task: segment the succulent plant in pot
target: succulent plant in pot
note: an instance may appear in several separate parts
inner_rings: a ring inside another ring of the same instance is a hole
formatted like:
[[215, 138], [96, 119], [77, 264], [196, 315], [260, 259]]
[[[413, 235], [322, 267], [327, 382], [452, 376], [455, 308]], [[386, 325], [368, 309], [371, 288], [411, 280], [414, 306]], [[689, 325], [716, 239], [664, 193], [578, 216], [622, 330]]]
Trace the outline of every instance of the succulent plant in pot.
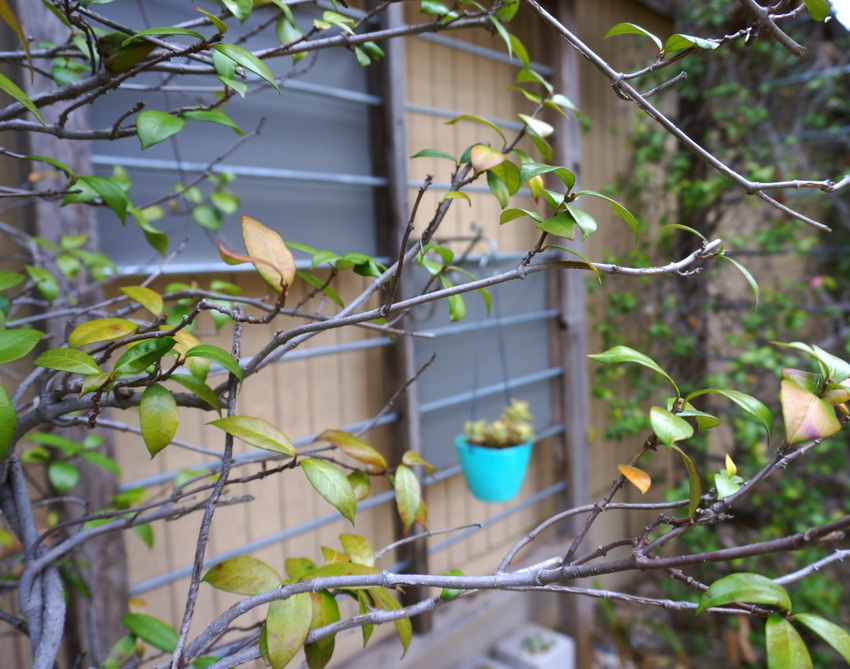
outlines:
[[468, 487], [476, 498], [489, 502], [504, 502], [514, 498], [518, 492], [525, 474], [534, 441], [533, 417], [529, 411], [528, 403], [514, 399], [504, 408], [501, 416], [495, 421], [480, 420], [467, 422], [463, 433], [456, 438], [455, 443]]

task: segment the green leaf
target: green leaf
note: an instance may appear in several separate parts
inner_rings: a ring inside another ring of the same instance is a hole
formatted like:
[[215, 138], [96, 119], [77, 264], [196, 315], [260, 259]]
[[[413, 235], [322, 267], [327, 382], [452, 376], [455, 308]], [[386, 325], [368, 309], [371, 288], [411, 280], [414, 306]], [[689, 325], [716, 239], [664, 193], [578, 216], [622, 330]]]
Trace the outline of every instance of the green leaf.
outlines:
[[125, 635], [118, 640], [111, 648], [103, 664], [103, 669], [120, 669], [133, 658], [136, 648], [136, 643], [135, 638], [131, 635]]
[[726, 470], [714, 474], [714, 481], [718, 499], [723, 499], [739, 491], [744, 480], [737, 476], [730, 476]]
[[571, 214], [578, 225], [582, 233], [581, 238], [584, 240], [597, 230], [597, 223], [593, 217], [590, 214], [571, 205], [566, 205], [566, 209]]
[[717, 607], [736, 602], [773, 606], [783, 611], [791, 611], [791, 601], [785, 589], [771, 580], [759, 574], [751, 573], [735, 573], [720, 579], [712, 584], [702, 595], [696, 613], [696, 615], [711, 607]]
[[545, 220], [535, 226], [539, 229], [551, 235], [562, 238], [573, 240], [575, 237], [575, 229], [577, 222], [570, 211], [563, 211]]
[[85, 375], [97, 374], [103, 372], [92, 356], [80, 351], [73, 349], [59, 348], [46, 351], [37, 357], [33, 363], [34, 365], [65, 372], [74, 373]]
[[240, 23], [244, 23], [250, 16], [253, 6], [252, 0], [221, 0], [222, 3]]
[[[440, 599], [445, 601], [449, 601], [456, 598], [462, 591], [459, 589], [449, 588], [445, 588], [441, 590]], [[444, 573], [444, 576], [462, 577], [466, 575], [461, 570], [453, 569]]]
[[396, 502], [403, 529], [403, 536], [407, 533], [414, 523], [421, 500], [421, 490], [419, 482], [412, 470], [404, 465], [399, 465], [395, 474], [394, 483]]
[[635, 34], [645, 36], [651, 39], [660, 52], [662, 49], [662, 45], [661, 41], [657, 36], [643, 28], [632, 23], [619, 23], [609, 30], [604, 37], [606, 39], [612, 36], [627, 34]]
[[448, 159], [449, 160], [456, 164], [457, 162], [455, 157], [443, 151], [438, 150], [434, 149], [425, 149], [418, 152], [410, 157], [411, 159], [424, 157]]
[[196, 6], [195, 9], [205, 15], [213, 24], [217, 30], [218, 34], [222, 34], [226, 33], [228, 28], [226, 23], [224, 22], [216, 16]]
[[637, 242], [639, 236], [639, 226], [637, 221], [633, 215], [623, 206], [611, 198], [595, 191], [587, 190], [581, 190], [576, 195], [586, 195], [604, 200], [609, 203], [616, 214], [625, 221], [632, 231]]
[[79, 453], [79, 457], [104, 470], [117, 476], [120, 476], [121, 472], [120, 468], [112, 458], [102, 453], [95, 451], [83, 451]]
[[552, 244], [546, 246], [545, 249], [555, 248], [574, 255], [586, 263], [596, 276], [600, 284], [602, 283], [602, 278], [600, 272], [590, 260], [574, 249], [563, 245]]
[[688, 473], [689, 487], [689, 499], [688, 516], [692, 516], [696, 511], [699, 505], [702, 492], [700, 478], [693, 462], [690, 457], [685, 454], [677, 445], [673, 445], [672, 449], [678, 452]]
[[509, 204], [510, 196], [510, 192], [506, 184], [492, 171], [488, 171], [486, 175], [488, 187], [499, 203], [503, 210]]
[[41, 114], [38, 109], [29, 97], [20, 88], [4, 75], [0, 73], [0, 90], [4, 91], [20, 103], [31, 113], [35, 116], [42, 126], [47, 127]]
[[565, 167], [554, 166], [538, 163], [524, 163], [520, 168], [520, 182], [524, 183], [537, 176], [550, 173], [554, 173], [564, 184], [568, 192], [574, 187], [576, 180], [575, 174]]
[[[450, 319], [453, 322], [462, 320], [466, 314], [466, 307], [462, 296], [458, 294], [448, 296], [447, 300], [449, 309]], [[443, 288], [447, 289], [452, 288], [452, 284], [444, 275], [440, 275], [439, 279]]]
[[371, 60], [369, 56], [359, 46], [355, 46], [354, 49], [355, 56], [358, 62], [361, 67], [367, 67], [371, 64]]
[[132, 526], [132, 530], [136, 535], [149, 549], [154, 547], [154, 536], [152, 527], [148, 522], [143, 524]]
[[185, 354], [185, 358], [200, 357], [209, 360], [220, 365], [241, 381], [244, 377], [243, 373], [238, 363], [230, 353], [219, 347], [212, 345], [201, 344], [193, 347]]
[[25, 277], [20, 273], [7, 270], [0, 270], [0, 291], [2, 291], [20, 284], [25, 280]]
[[356, 501], [361, 501], [369, 496], [371, 489], [371, 484], [370, 477], [364, 472], [360, 470], [356, 470], [347, 474], [347, 477], [355, 495]]
[[539, 223], [543, 222], [543, 217], [537, 212], [519, 208], [510, 208], [502, 211], [500, 215], [500, 225], [522, 217], [527, 216]]
[[138, 38], [146, 36], [168, 36], [179, 35], [192, 37], [199, 40], [204, 40], [203, 35], [194, 31], [178, 27], [171, 26], [169, 27], [156, 27], [142, 30], [129, 37], [120, 44], [122, 48], [127, 46], [132, 43]]
[[121, 617], [122, 623], [138, 638], [161, 651], [167, 653], [173, 652], [178, 640], [178, 633], [168, 624], [150, 615], [138, 613], [131, 613]]
[[0, 461], [4, 460], [10, 452], [14, 442], [14, 437], [17, 426], [17, 418], [15, 409], [7, 392], [4, 387], [0, 384]]
[[675, 34], [668, 38], [664, 46], [664, 51], [669, 54], [674, 51], [696, 47], [704, 49], [711, 50], [718, 48], [720, 44], [719, 42], [694, 36], [682, 34]]
[[[359, 612], [362, 615], [366, 614], [374, 608], [374, 602], [371, 596], [367, 591], [355, 590], [354, 593], [358, 600]], [[363, 646], [365, 647], [369, 640], [374, 630], [374, 625], [370, 624], [364, 624], [361, 629], [363, 641]]]
[[816, 360], [825, 379], [831, 382], [840, 382], [849, 377], [850, 377], [850, 364], [838, 357], [833, 355], [816, 345], [810, 346], [801, 342], [784, 343], [773, 341], [774, 345], [784, 348], [790, 348], [804, 352]]
[[420, 4], [420, 12], [428, 15], [443, 16], [451, 13], [451, 10], [445, 5], [437, 0], [423, 0]]
[[684, 419], [660, 407], [654, 406], [650, 408], [650, 420], [653, 430], [660, 442], [668, 448], [672, 448], [676, 442], [692, 437], [694, 433], [693, 427]]
[[158, 384], [154, 383], [146, 388], [141, 397], [139, 411], [141, 432], [146, 446], [152, 458], [170, 443], [176, 432], [179, 422], [179, 415], [176, 402], [171, 392]]
[[689, 394], [685, 399], [689, 401], [701, 395], [712, 393], [718, 394], [728, 399], [734, 403], [744, 411], [756, 419], [765, 429], [770, 441], [773, 425], [773, 414], [767, 406], [757, 399], [745, 393], [739, 391], [727, 389], [705, 389]]
[[220, 400], [217, 394], [202, 380], [190, 374], [172, 374], [170, 378], [183, 386], [203, 400], [214, 410], [221, 414], [222, 409]]
[[286, 558], [285, 563], [285, 571], [289, 578], [296, 579], [301, 579], [305, 577], [311, 572], [315, 570], [317, 566], [313, 561], [306, 558]]
[[718, 257], [729, 262], [741, 272], [750, 286], [754, 294], [755, 300], [753, 307], [753, 311], [758, 306], [760, 294], [758, 283], [752, 275], [742, 264], [730, 257], [724, 254], [718, 255]]
[[807, 9], [812, 18], [817, 21], [822, 21], [826, 20], [830, 13], [830, 4], [825, 0], [804, 0]]
[[782, 380], [780, 384], [780, 395], [787, 442], [792, 444], [830, 436], [836, 433], [841, 429], [841, 425], [832, 406], [820, 398], [789, 380]]
[[251, 556], [239, 556], [227, 559], [211, 567], [203, 577], [203, 581], [222, 591], [249, 596], [253, 596], [277, 587], [283, 582], [274, 569], [264, 562]]
[[32, 351], [32, 350], [44, 335], [42, 332], [32, 329], [17, 329], [13, 330], [0, 330], [0, 364], [10, 362], [22, 358]]
[[372, 473], [379, 473], [387, 469], [387, 464], [386, 459], [370, 445], [351, 434], [340, 430], [325, 430], [316, 437], [316, 441], [326, 441], [336, 446], [349, 456], [377, 470]]
[[[375, 603], [380, 608], [389, 611], [400, 609], [401, 605], [397, 601], [386, 589], [380, 588], [370, 588], [369, 593], [372, 597]], [[400, 618], [394, 621], [399, 639], [403, 649], [402, 658], [407, 653], [412, 637], [412, 626], [409, 618]]]
[[51, 484], [57, 492], [64, 494], [76, 486], [80, 478], [79, 470], [73, 465], [67, 462], [60, 461], [50, 463], [47, 470], [47, 475]]
[[183, 129], [185, 122], [182, 118], [156, 110], [147, 110], [138, 114], [136, 121], [137, 132], [142, 150], [161, 142], [178, 133]]
[[843, 628], [817, 615], [809, 614], [797, 614], [791, 619], [803, 624], [825, 641], [850, 664], [850, 634]]
[[[339, 621], [340, 617], [339, 607], [334, 596], [328, 592], [309, 593], [312, 605], [312, 616], [310, 624], [311, 631]], [[304, 649], [308, 669], [323, 669], [331, 659], [335, 644], [335, 635], [330, 635], [310, 644], [305, 644]]]
[[[697, 431], [702, 431], [714, 428], [721, 424], [720, 419], [715, 416], [698, 410], [694, 407], [689, 402], [685, 401], [684, 407], [675, 414], [681, 418], [694, 417], [697, 425]], [[667, 410], [671, 412], [676, 399], [672, 398], [668, 401]]]
[[266, 81], [279, 92], [281, 92], [275, 80], [274, 75], [265, 63], [249, 51], [235, 44], [224, 43], [214, 44], [212, 48], [222, 54], [228, 57], [246, 69], [257, 75]]
[[129, 348], [116, 362], [113, 370], [113, 374], [132, 374], [139, 373], [158, 362], [173, 349], [177, 342], [174, 338], [165, 337], [160, 339], [151, 339], [142, 341]]
[[55, 276], [50, 272], [43, 268], [29, 265], [25, 265], [25, 269], [30, 278], [35, 284], [37, 288], [46, 301], [51, 305], [59, 293], [59, 285]]
[[270, 603], [265, 627], [265, 637], [272, 669], [281, 669], [287, 665], [303, 645], [310, 628], [313, 612], [312, 601], [309, 593], [300, 593], [291, 596], [287, 599], [282, 601], [274, 601]]
[[472, 202], [467, 194], [460, 191], [448, 191], [444, 196], [443, 200], [448, 200], [460, 198], [466, 200], [470, 207], [472, 206]]
[[472, 115], [461, 115], [447, 122], [446, 125], [452, 125], [462, 121], [468, 121], [483, 124], [493, 129], [501, 138], [503, 142], [507, 143], [506, 137], [501, 129], [494, 123], [481, 117]]
[[[326, 284], [326, 282], [318, 277], [305, 271], [297, 270], [296, 275], [314, 287], [321, 289], [322, 294], [326, 295], [328, 298], [341, 308], [344, 308], [344, 302], [340, 296]], [[291, 242], [288, 246], [292, 246]]]
[[265, 420], [254, 417], [237, 415], [218, 419], [207, 423], [221, 429], [227, 433], [257, 448], [283, 454], [295, 458], [296, 450], [290, 439], [278, 428]]
[[6, 0], [0, 0], [0, 17], [12, 30], [17, 36], [26, 55], [29, 69], [32, 77], [33, 69], [32, 59], [27, 37], [22, 28], [14, 12]]
[[[537, 83], [543, 86], [549, 94], [552, 94], [554, 90], [552, 85], [548, 81], [535, 71], [527, 67], [526, 67], [517, 73], [515, 81], [518, 83], [527, 82]], [[546, 160], [550, 160], [548, 157]]]
[[356, 507], [356, 499], [349, 479], [338, 469], [333, 465], [324, 461], [312, 458], [304, 458], [299, 464], [311, 485], [324, 499], [338, 510], [346, 518], [353, 524]]
[[181, 113], [180, 117], [186, 120], [209, 122], [225, 126], [233, 129], [235, 133], [241, 136], [246, 135], [236, 123], [220, 110], [216, 109], [210, 110], [190, 110]]
[[804, 641], [799, 634], [789, 622], [779, 614], [773, 613], [768, 616], [765, 629], [765, 635], [767, 654], [767, 663], [768, 669], [812, 669], [813, 665]]
[[664, 231], [668, 229], [678, 229], [686, 231], [700, 238], [704, 242], [708, 243], [708, 239], [705, 236], [695, 229], [686, 225], [676, 223], [672, 223], [660, 227], [658, 231], [660, 232]]
[[339, 538], [344, 551], [349, 555], [352, 562], [364, 565], [368, 567], [374, 567], [375, 563], [375, 552], [373, 547], [369, 540], [363, 536], [352, 534], [340, 534]]
[[618, 345], [600, 354], [592, 354], [587, 357], [598, 362], [609, 364], [614, 363], [631, 362], [639, 364], [652, 370], [660, 374], [669, 382], [677, 396], [681, 396], [678, 387], [669, 375], [653, 360], [644, 354], [625, 346]]

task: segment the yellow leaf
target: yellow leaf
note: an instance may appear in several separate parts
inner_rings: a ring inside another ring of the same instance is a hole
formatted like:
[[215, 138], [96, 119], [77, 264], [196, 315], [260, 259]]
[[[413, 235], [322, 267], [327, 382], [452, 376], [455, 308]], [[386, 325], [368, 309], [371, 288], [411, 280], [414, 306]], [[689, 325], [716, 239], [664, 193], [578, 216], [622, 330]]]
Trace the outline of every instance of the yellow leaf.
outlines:
[[648, 473], [638, 468], [628, 465], [618, 465], [618, 469], [622, 475], [640, 490], [642, 494], [645, 494], [651, 486], [651, 478]]
[[121, 291], [131, 299], [139, 304], [155, 316], [160, 317], [163, 312], [163, 301], [161, 296], [154, 291], [148, 288], [140, 286], [121, 287]]
[[280, 236], [274, 231], [254, 219], [242, 215], [242, 229], [243, 239], [248, 255], [252, 258], [252, 262], [263, 279], [274, 291], [279, 292], [292, 284], [295, 276], [295, 260]]
[[87, 344], [115, 340], [134, 333], [138, 327], [133, 323], [125, 319], [117, 318], [102, 318], [81, 324], [72, 331], [69, 337], [68, 343], [71, 348], [78, 348]]

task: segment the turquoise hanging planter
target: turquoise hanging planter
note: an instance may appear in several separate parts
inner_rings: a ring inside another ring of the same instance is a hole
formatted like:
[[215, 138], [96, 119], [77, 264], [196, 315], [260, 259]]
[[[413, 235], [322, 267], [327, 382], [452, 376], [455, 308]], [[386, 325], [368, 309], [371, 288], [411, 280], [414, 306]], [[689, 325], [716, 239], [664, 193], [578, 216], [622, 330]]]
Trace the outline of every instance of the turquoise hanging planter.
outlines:
[[510, 501], [518, 494], [529, 462], [534, 441], [530, 440], [520, 445], [498, 448], [493, 448], [469, 444], [461, 433], [455, 441], [461, 465], [468, 487], [474, 496], [481, 501], [497, 503]]

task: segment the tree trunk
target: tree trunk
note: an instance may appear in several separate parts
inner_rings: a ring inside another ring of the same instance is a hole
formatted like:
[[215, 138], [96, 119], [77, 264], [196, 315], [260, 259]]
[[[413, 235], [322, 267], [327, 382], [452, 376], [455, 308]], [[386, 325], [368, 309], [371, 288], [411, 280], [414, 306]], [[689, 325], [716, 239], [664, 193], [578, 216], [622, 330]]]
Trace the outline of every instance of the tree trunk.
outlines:
[[[92, 540], [74, 555], [78, 571], [92, 596], [87, 598], [70, 588], [65, 650], [70, 667], [83, 655], [86, 666], [98, 663], [105, 658], [113, 643], [126, 632], [119, 619], [126, 611], [128, 596], [125, 549], [121, 533], [113, 533]], [[56, 242], [64, 235], [85, 235], [87, 250], [98, 250], [95, 209], [85, 205], [61, 206], [61, 199], [35, 201], [31, 214], [35, 233], [46, 240]], [[81, 473], [80, 484], [68, 494], [85, 501], [86, 511], [77, 504], [65, 504], [61, 510], [64, 517], [76, 517], [111, 505], [111, 497], [118, 492], [118, 482], [115, 476], [86, 462], [75, 462]], [[78, 175], [93, 174], [89, 142], [60, 140], [46, 133], [29, 133], [27, 150], [32, 154], [53, 157], [70, 166]], [[17, 16], [31, 42], [42, 41], [61, 44], [68, 41], [68, 31], [40, 2], [18, 0]], [[39, 189], [65, 190], [65, 174], [48, 172], [42, 162], [32, 166], [44, 175], [37, 183]], [[22, 83], [31, 97], [56, 87], [52, 80], [36, 73], [34, 81], [30, 81], [29, 71], [24, 70]], [[66, 323], [51, 320], [47, 325], [50, 345], [55, 346], [64, 338]], [[70, 114], [67, 126], [71, 128], [88, 127], [88, 108], [84, 106]], [[70, 293], [78, 292], [90, 279], [84, 270], [63, 288]], [[47, 125], [57, 122], [59, 110], [47, 107], [40, 109]], [[95, 291], [80, 296], [79, 304], [96, 302], [102, 296]], [[114, 456], [114, 444], [107, 438], [103, 447], [105, 455]], [[71, 439], [83, 440], [86, 431], [81, 428], [75, 433], [64, 433]]]

